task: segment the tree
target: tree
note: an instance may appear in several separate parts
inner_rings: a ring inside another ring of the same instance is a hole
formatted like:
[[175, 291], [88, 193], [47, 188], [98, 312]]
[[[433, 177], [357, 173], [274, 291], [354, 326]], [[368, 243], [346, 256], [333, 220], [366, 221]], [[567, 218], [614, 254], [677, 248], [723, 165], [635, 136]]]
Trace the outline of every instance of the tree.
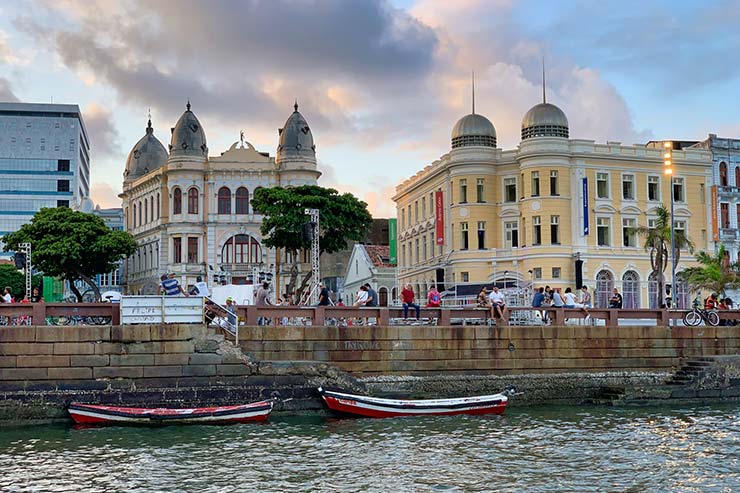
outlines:
[[[0, 266], [0, 293], [6, 286], [11, 288], [13, 297], [19, 300], [25, 296], [26, 288], [25, 274], [17, 269], [16, 269], [14, 265], [4, 264]], [[42, 276], [38, 275], [34, 275], [32, 279], [32, 287], [41, 287], [42, 280]]]
[[726, 250], [724, 245], [720, 245], [719, 249], [714, 256], [702, 251], [696, 254], [696, 259], [700, 266], [693, 267], [685, 269], [682, 273], [682, 277], [687, 281], [692, 290], [698, 291], [704, 289], [717, 293], [722, 297], [728, 288], [732, 289], [740, 287], [740, 278], [734, 268], [730, 265], [729, 258], [729, 254]]
[[59, 277], [69, 282], [70, 288], [77, 298], [78, 302], [82, 302], [82, 295], [73, 282], [81, 279], [93, 289], [97, 300], [100, 300], [100, 291], [91, 278], [100, 273], [107, 273], [117, 268], [117, 262], [123, 258], [134, 253], [136, 249], [136, 242], [130, 234], [122, 231], [114, 231], [107, 227], [102, 219], [96, 215], [75, 211], [66, 207], [41, 209], [29, 223], [23, 225], [18, 231], [6, 234], [3, 239], [6, 251], [19, 249], [19, 243], [30, 242], [32, 246], [32, 262], [35, 267], [50, 276]]
[[[321, 252], [331, 253], [347, 248], [347, 240], [359, 241], [363, 239], [372, 223], [372, 218], [367, 209], [367, 204], [348, 193], [340, 194], [333, 189], [310, 185], [289, 188], [277, 187], [256, 189], [252, 202], [253, 209], [265, 216], [261, 226], [261, 232], [265, 245], [271, 248], [281, 248], [292, 254], [293, 260], [290, 281], [285, 291], [293, 294], [298, 274], [299, 259], [298, 251], [311, 249], [311, 242], [302, 233], [303, 226], [310, 219], [304, 212], [304, 208], [314, 208], [320, 210], [320, 228], [319, 235]], [[307, 286], [311, 276], [310, 270], [303, 278], [301, 284], [296, 293], [298, 299]]]
[[[643, 226], [636, 228], [636, 233], [645, 238], [644, 249], [650, 252], [651, 270], [652, 277], [658, 281], [656, 306], [661, 306], [663, 303], [662, 299], [665, 287], [665, 270], [668, 264], [669, 248], [671, 241], [671, 221], [670, 212], [662, 203], [657, 210], [657, 216], [652, 228]], [[681, 231], [674, 231], [675, 249], [673, 261], [675, 265], [679, 262], [681, 249], [689, 248], [689, 252], [693, 252], [694, 245], [688, 237]], [[675, 285], [673, 289], [675, 299]]]

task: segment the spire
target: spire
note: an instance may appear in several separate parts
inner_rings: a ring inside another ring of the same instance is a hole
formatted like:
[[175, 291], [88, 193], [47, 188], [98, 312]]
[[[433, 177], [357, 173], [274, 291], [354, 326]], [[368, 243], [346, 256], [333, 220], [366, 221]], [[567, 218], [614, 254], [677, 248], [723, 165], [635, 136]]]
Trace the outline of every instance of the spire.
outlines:
[[543, 99], [543, 103], [546, 103], [546, 90], [545, 69], [545, 60], [543, 55], [542, 60], [542, 87]]
[[298, 107], [297, 98], [295, 100], [294, 107], [294, 111], [296, 112], [298, 111]]
[[189, 98], [188, 98], [186, 106], [188, 112], [189, 111], [191, 110], [191, 104]]
[[152, 121], [151, 120], [151, 108], [149, 108], [148, 111], [148, 119], [146, 131], [147, 134], [152, 133], [153, 133]]
[[475, 70], [471, 71], [472, 85], [472, 114], [475, 114], [475, 86], [474, 71]]

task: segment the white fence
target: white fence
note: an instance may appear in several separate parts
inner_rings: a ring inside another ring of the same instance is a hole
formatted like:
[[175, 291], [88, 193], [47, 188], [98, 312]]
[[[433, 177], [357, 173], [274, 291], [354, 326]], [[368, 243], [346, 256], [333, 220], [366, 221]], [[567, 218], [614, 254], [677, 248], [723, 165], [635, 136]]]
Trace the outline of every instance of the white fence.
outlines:
[[121, 324], [187, 323], [204, 323], [204, 297], [158, 296], [123, 296], [120, 302]]

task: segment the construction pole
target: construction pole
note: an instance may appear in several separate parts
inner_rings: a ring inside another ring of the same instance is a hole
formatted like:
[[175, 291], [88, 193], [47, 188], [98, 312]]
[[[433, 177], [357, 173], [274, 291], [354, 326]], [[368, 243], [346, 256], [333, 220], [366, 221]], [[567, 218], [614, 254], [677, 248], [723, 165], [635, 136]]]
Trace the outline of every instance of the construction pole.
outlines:
[[318, 289], [320, 281], [320, 256], [319, 233], [319, 210], [306, 208], [303, 212], [311, 217], [312, 229], [311, 254], [312, 278], [310, 296], [307, 298], [310, 304], [314, 305], [318, 303], [319, 293]]

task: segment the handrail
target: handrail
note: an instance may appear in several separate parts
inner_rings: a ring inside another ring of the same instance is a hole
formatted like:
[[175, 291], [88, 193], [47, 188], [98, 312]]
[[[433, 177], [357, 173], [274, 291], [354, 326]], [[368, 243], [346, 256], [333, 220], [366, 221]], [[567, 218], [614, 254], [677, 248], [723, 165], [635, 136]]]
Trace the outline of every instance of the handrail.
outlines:
[[[225, 319], [227, 325], [226, 330], [234, 334], [236, 344], [240, 343], [239, 342], [239, 318], [236, 312], [231, 310], [225, 305], [221, 305], [217, 302], [208, 296], [203, 297], [209, 302], [218, 307], [222, 311], [226, 312], [227, 316]], [[237, 323], [232, 323], [228, 315], [232, 315]], [[206, 303], [204, 309], [205, 310], [209, 310], [208, 303]]]

